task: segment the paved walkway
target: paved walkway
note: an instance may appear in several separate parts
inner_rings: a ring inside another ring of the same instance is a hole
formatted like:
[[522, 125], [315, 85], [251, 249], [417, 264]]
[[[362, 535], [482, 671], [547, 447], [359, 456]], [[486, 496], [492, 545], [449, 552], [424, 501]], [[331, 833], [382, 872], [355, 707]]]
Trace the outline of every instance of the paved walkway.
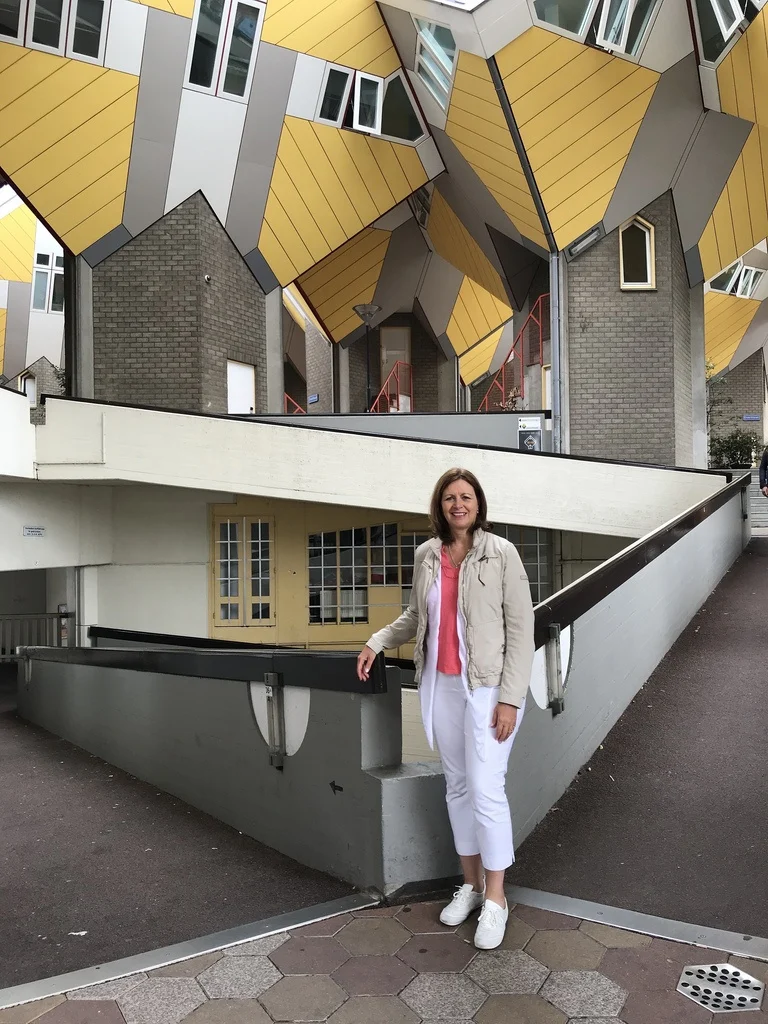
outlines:
[[[706, 1024], [710, 1021], [768, 1023], [768, 1006], [751, 1014], [720, 1013], [715, 1015], [675, 991], [684, 965], [726, 963], [729, 955], [620, 930], [520, 905], [513, 910], [503, 948], [489, 953], [477, 952], [471, 942], [475, 920], [455, 930], [438, 924], [439, 902], [357, 912], [195, 958], [183, 963], [0, 1012], [0, 1024], [250, 1024], [326, 1021], [330, 1024], [614, 1024]], [[768, 964], [731, 957], [730, 962], [759, 979], [768, 981]]]

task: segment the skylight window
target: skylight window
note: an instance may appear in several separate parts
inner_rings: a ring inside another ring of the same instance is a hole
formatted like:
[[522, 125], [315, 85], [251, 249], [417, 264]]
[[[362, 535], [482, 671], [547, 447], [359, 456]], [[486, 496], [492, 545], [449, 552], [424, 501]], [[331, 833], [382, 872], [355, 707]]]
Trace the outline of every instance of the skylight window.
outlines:
[[418, 32], [416, 63], [416, 72], [444, 111], [448, 109], [452, 81], [456, 58], [456, 41], [449, 27], [415, 17], [414, 21]]

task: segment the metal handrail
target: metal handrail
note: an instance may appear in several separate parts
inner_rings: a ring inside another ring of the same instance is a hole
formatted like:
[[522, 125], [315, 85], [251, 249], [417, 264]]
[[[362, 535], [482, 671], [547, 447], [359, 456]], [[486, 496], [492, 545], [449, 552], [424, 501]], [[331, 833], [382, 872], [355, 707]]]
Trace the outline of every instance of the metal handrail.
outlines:
[[494, 410], [515, 410], [517, 402], [525, 398], [525, 366], [543, 365], [543, 354], [544, 342], [549, 338], [549, 305], [550, 295], [546, 293], [537, 299], [516, 336], [504, 362], [495, 375], [477, 411], [484, 412]]
[[75, 617], [74, 612], [61, 613], [0, 614], [0, 662], [18, 661], [17, 648], [38, 645], [58, 648], [65, 647], [73, 641], [70, 635], [69, 622], [74, 622]]
[[[413, 381], [411, 364], [403, 361], [397, 361], [385, 381], [377, 397], [368, 410], [373, 413], [413, 412]], [[404, 408], [404, 401], [407, 397], [408, 408]]]
[[284, 393], [284, 414], [305, 414], [306, 410], [299, 405], [289, 394]]

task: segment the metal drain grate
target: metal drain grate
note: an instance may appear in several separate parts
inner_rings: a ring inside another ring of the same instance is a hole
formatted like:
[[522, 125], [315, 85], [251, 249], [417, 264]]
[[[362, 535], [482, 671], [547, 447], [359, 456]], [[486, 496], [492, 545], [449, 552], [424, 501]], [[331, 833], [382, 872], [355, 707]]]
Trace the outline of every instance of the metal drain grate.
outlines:
[[729, 964], [695, 965], [685, 967], [677, 987], [678, 992], [714, 1013], [746, 1011], [760, 1011], [766, 986], [755, 978]]

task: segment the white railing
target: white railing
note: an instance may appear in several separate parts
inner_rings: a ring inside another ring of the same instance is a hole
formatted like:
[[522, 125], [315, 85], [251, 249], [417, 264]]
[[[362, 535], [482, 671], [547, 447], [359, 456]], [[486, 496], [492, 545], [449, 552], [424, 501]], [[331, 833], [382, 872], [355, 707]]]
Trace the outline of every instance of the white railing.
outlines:
[[35, 646], [58, 647], [68, 646], [74, 633], [74, 613], [47, 613], [8, 615], [0, 614], [0, 662], [16, 660], [16, 651], [18, 647]]

